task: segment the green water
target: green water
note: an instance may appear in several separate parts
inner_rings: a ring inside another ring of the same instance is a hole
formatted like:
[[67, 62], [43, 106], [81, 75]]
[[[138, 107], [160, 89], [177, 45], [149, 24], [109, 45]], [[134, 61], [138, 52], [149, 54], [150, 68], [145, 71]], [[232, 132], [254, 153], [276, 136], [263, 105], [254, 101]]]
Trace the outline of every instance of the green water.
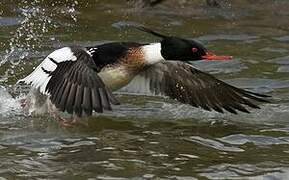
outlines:
[[[11, 1], [5, 0], [0, 2], [0, 175], [1, 179], [180, 179], [289, 179], [289, 173], [289, 47], [289, 2], [284, 0], [267, 0], [261, 1], [237, 0], [232, 3], [221, 0], [221, 9], [207, 7], [204, 1], [198, 0], [184, 1], [168, 0], [156, 7], [140, 9], [121, 0], [95, 0], [58, 2], [45, 0], [21, 1]], [[271, 104], [260, 104], [261, 110], [251, 110], [252, 114], [229, 115], [204, 111], [161, 98], [126, 95], [116, 95], [121, 101], [121, 106], [113, 106], [114, 112], [89, 118], [88, 127], [61, 128], [53, 118], [46, 116], [29, 117], [22, 112], [18, 101], [28, 90], [22, 87], [20, 92], [13, 86], [17, 80], [28, 74], [47, 55], [55, 48], [70, 45], [86, 46], [111, 41], [157, 42], [157, 38], [128, 28], [118, 29], [119, 25], [129, 23], [142, 24], [167, 34], [189, 38], [195, 38], [217, 54], [232, 55], [235, 60], [223, 62], [196, 62], [195, 66], [231, 84], [257, 92], [272, 95]]]

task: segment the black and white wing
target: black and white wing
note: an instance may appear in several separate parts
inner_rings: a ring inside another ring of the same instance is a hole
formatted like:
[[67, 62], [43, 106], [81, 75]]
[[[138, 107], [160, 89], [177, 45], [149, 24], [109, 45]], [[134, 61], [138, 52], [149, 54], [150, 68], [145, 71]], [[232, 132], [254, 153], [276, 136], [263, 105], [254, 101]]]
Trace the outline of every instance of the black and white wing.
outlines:
[[237, 110], [248, 113], [249, 112], [244, 105], [254, 108], [260, 108], [252, 102], [252, 100], [258, 102], [269, 102], [262, 98], [268, 97], [268, 96], [255, 93], [245, 90], [237, 88], [215, 78], [214, 77], [195, 68], [189, 64], [177, 61], [166, 61], [153, 65], [132, 80], [130, 84], [121, 90], [135, 93], [159, 95], [167, 96], [182, 103], [189, 104], [195, 107], [200, 107], [209, 111], [214, 110], [221, 113], [225, 110], [235, 114], [237, 114]]
[[80, 48], [70, 47], [66, 47], [57, 50], [48, 55], [40, 65], [28, 76], [23, 79], [19, 80], [31, 85], [36, 88], [39, 88], [40, 92], [49, 95], [51, 101], [56, 107], [62, 111], [66, 111], [71, 114], [75, 114], [79, 116], [86, 115], [91, 115], [93, 110], [97, 112], [103, 112], [103, 110], [111, 110], [111, 104], [119, 104], [109, 89], [105, 85], [98, 75], [99, 70], [90, 55], [84, 50]]

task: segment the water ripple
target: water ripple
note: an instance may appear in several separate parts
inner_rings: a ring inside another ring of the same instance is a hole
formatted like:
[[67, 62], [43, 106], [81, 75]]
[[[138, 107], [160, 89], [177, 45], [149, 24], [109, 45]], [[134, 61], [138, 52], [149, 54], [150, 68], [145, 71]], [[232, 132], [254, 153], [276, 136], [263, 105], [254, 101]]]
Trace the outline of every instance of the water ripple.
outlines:
[[289, 65], [289, 56], [282, 56], [284, 57], [280, 57], [272, 59], [267, 60], [266, 62], [278, 64], [283, 65]]
[[224, 40], [239, 41], [243, 41], [254, 40], [259, 39], [259, 36], [256, 36], [244, 34], [231, 35], [227, 34], [219, 34], [215, 35], [205, 35], [197, 38], [198, 40], [203, 41], [209, 41]]
[[248, 143], [252, 143], [255, 145], [274, 145], [289, 144], [289, 141], [285, 138], [289, 138], [287, 137], [275, 137], [260, 135], [253, 135], [237, 134], [233, 134], [235, 135], [225, 136], [227, 137], [218, 138], [219, 141], [233, 145], [242, 145]]
[[0, 17], [0, 26], [11, 26], [19, 24], [21, 21], [21, 19], [16, 17]]
[[[272, 167], [270, 165], [266, 165], [269, 167], [261, 167], [265, 165], [261, 164], [257, 165], [245, 164], [228, 164], [224, 163], [219, 165], [209, 167], [209, 168], [203, 170], [203, 171], [200, 175], [210, 179], [240, 179], [240, 175], [242, 177], [246, 176], [250, 179], [269, 179], [273, 178], [274, 179], [278, 177], [288, 177], [288, 168]], [[262, 173], [262, 176], [258, 175]], [[268, 164], [270, 163], [269, 161]]]
[[286, 35], [284, 36], [273, 38], [274, 39], [281, 42], [288, 42], [289, 40], [289, 35]]
[[203, 138], [198, 136], [192, 136], [188, 138], [185, 138], [186, 141], [188, 141], [200, 144], [204, 146], [216, 149], [221, 151], [236, 152], [244, 152], [244, 150], [240, 148], [231, 146], [227, 146], [224, 144], [218, 141], [210, 139]]

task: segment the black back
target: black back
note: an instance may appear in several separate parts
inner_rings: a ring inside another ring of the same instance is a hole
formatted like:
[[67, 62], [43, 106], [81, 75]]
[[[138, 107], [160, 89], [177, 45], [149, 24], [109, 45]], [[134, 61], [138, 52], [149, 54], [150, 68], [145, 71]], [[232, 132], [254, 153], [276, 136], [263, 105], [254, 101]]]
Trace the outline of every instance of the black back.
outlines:
[[145, 44], [143, 44], [132, 42], [111, 42], [113, 43], [108, 43], [100, 45], [90, 47], [86, 47], [88, 51], [90, 51], [92, 55], [92, 57], [96, 65], [99, 69], [101, 69], [105, 66], [109, 64], [113, 64], [118, 62], [120, 59], [126, 55], [129, 48], [135, 47], [139, 47]]

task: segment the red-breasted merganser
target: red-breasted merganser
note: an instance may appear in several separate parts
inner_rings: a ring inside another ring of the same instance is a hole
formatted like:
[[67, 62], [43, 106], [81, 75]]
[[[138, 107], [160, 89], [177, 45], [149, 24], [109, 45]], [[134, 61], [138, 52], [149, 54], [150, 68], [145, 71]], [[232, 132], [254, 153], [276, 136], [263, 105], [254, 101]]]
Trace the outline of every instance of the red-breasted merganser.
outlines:
[[112, 110], [111, 104], [120, 104], [112, 92], [136, 82], [135, 86], [142, 87], [146, 87], [152, 94], [167, 96], [180, 102], [185, 104], [189, 104], [195, 107], [200, 107], [206, 110], [214, 110], [221, 113], [225, 110], [235, 114], [239, 111], [249, 113], [245, 106], [253, 108], [260, 108], [252, 101], [263, 102], [269, 102], [263, 98], [268, 96], [252, 92], [235, 87], [217, 79], [206, 73], [202, 72], [186, 62], [188, 61], [207, 60], [227, 60], [233, 58], [230, 56], [218, 56], [213, 54], [197, 41], [171, 36], [164, 35], [141, 26], [135, 26], [135, 28], [154, 35], [162, 39], [159, 43], [144, 44], [131, 42], [113, 42], [86, 48], [78, 47], [66, 47], [56, 50], [47, 56], [41, 64], [29, 75], [18, 81], [30, 84], [34, 88], [47, 97], [47, 102], [57, 110], [67, 112], [75, 117], [90, 116], [93, 111], [100, 113], [104, 110]]

